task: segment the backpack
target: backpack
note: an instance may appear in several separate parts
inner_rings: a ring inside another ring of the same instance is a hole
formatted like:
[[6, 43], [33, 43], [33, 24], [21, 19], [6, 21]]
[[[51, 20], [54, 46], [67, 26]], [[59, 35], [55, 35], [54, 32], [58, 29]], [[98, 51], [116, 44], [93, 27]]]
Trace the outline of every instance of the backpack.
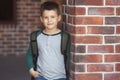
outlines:
[[[40, 34], [42, 30], [38, 30], [40, 31], [36, 31], [31, 34], [31, 40], [30, 38], [31, 42], [31, 46], [32, 50], [33, 62], [35, 66], [37, 61], [38, 52], [37, 41], [37, 35], [39, 32]], [[68, 43], [67, 43], [70, 36], [67, 32], [63, 31], [62, 30], [61, 37], [61, 52], [64, 56], [65, 57], [66, 57], [66, 53], [65, 55], [66, 52], [67, 46]], [[36, 69], [36, 66], [35, 67], [34, 69]]]

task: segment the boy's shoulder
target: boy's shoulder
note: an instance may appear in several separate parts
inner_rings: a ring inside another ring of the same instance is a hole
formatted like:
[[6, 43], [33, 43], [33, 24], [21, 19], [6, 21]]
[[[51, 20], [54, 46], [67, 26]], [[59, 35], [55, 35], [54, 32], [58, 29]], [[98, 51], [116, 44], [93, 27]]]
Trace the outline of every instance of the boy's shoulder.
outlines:
[[35, 41], [37, 36], [40, 34], [41, 34], [42, 30], [41, 29], [39, 30], [33, 31], [30, 35], [30, 37], [31, 41]]
[[38, 30], [34, 31], [30, 34], [32, 35], [35, 34], [39, 34], [43, 31], [40, 29]]

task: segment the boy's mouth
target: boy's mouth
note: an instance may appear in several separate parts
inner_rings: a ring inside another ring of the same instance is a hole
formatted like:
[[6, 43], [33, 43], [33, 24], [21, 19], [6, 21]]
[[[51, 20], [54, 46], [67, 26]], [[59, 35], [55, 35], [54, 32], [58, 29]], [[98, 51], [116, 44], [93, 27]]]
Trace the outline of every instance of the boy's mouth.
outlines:
[[52, 23], [48, 23], [47, 25], [52, 25]]

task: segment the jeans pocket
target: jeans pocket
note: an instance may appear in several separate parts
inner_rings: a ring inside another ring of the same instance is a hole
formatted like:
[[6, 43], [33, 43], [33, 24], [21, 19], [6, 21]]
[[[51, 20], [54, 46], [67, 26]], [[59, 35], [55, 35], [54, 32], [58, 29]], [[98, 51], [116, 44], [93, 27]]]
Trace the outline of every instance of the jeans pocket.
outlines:
[[46, 80], [43, 76], [39, 76], [34, 79], [36, 80]]
[[47, 80], [44, 76], [40, 76], [35, 79], [36, 80]]
[[41, 76], [38, 76], [34, 78], [36, 79], [34, 80], [38, 80]]

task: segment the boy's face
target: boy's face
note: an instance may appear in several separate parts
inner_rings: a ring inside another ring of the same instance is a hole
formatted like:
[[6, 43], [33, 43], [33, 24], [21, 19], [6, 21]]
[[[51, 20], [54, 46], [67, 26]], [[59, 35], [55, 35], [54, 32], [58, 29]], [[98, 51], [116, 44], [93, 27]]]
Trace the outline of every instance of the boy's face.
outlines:
[[44, 11], [41, 17], [40, 18], [41, 22], [42, 22], [46, 29], [53, 29], [57, 28], [58, 23], [61, 19], [61, 16], [57, 14], [58, 13], [54, 10], [44, 10]]

